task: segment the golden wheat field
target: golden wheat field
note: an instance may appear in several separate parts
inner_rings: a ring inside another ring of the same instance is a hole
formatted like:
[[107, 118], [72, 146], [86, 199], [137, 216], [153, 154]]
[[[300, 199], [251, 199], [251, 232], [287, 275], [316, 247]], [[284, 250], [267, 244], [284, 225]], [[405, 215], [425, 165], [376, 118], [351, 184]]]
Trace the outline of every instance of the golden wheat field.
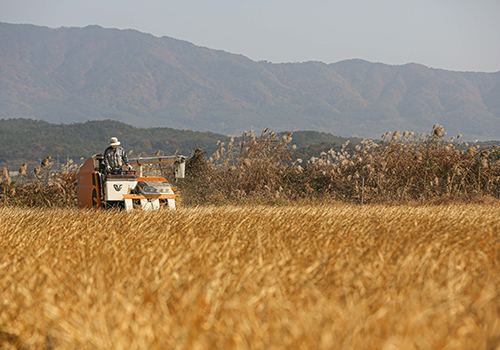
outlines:
[[46, 209], [0, 208], [0, 348], [51, 349], [423, 349], [500, 349], [500, 211], [493, 205], [397, 206], [336, 204], [338, 205], [197, 207], [170, 211], [128, 213]]

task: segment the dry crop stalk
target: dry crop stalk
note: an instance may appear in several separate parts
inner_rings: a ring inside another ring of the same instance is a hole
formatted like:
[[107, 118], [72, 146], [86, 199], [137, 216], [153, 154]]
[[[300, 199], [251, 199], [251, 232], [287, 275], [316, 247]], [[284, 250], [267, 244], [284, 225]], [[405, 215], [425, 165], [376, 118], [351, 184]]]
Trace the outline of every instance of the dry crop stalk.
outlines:
[[496, 205], [397, 206], [337, 204], [275, 207], [265, 206], [196, 207], [175, 212], [136, 212], [124, 216], [109, 212], [0, 208], [3, 233], [0, 237], [0, 299], [2, 303], [0, 338], [6, 348], [189, 348], [300, 348], [355, 349], [414, 348], [425, 340], [426, 348], [440, 348], [444, 343], [459, 348], [486, 348], [500, 337], [500, 313], [499, 240], [500, 222]]

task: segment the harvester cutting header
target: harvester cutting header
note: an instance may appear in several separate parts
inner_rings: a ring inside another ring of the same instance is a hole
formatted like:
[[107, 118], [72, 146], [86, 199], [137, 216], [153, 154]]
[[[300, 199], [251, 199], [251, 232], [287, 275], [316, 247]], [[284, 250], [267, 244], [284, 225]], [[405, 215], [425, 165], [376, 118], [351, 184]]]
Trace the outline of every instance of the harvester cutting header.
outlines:
[[[152, 164], [174, 164], [176, 178], [184, 178], [186, 157], [180, 155], [137, 158], [131, 159], [128, 165], [128, 171], [119, 171], [119, 175], [110, 171], [110, 167], [106, 164], [104, 155], [100, 154], [90, 157], [82, 166], [78, 175], [77, 199], [79, 208], [120, 208], [128, 211], [139, 206], [145, 210], [159, 210], [161, 202], [167, 204], [169, 209], [175, 209], [175, 195], [170, 185], [164, 177], [151, 177], [143, 176], [142, 166]], [[132, 165], [139, 165], [139, 176], [136, 172], [131, 170]]]

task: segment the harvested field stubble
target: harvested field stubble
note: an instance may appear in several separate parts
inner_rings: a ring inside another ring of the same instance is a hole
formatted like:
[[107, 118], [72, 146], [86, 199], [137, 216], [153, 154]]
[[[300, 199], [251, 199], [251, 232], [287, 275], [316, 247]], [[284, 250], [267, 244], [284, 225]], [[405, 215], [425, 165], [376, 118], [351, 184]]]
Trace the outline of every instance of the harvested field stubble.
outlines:
[[252, 348], [271, 349], [498, 349], [500, 345], [500, 223], [497, 207], [485, 205], [410, 207], [340, 205], [336, 206], [238, 207], [201, 207], [172, 211], [122, 213], [89, 211], [0, 208], [2, 231], [0, 235], [0, 347], [110, 349]]

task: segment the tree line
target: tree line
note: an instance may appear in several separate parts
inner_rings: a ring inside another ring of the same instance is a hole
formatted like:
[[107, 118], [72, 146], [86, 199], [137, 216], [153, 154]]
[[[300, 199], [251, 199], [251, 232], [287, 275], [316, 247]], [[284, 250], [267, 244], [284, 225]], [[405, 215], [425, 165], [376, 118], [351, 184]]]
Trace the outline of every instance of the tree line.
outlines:
[[[200, 148], [210, 155], [216, 151], [217, 141], [228, 142], [230, 136], [209, 132], [203, 132], [188, 130], [180, 130], [166, 127], [144, 128], [135, 127], [118, 121], [108, 120], [95, 120], [82, 123], [62, 124], [54, 124], [39, 120], [18, 118], [0, 120], [0, 166], [9, 166], [9, 170], [15, 170], [24, 162], [34, 166], [43, 159], [50, 155], [53, 162], [63, 163], [70, 159], [77, 162], [82, 158], [86, 159], [92, 155], [103, 152], [112, 136], [117, 137], [131, 157], [138, 156], [153, 155], [158, 152], [167, 155], [176, 153], [189, 156], [195, 148]], [[292, 154], [296, 158], [304, 158], [314, 156], [325, 149], [338, 148], [349, 139], [315, 131], [299, 131], [294, 133]], [[282, 132], [283, 136], [289, 132]], [[356, 142], [358, 139], [350, 138]]]

